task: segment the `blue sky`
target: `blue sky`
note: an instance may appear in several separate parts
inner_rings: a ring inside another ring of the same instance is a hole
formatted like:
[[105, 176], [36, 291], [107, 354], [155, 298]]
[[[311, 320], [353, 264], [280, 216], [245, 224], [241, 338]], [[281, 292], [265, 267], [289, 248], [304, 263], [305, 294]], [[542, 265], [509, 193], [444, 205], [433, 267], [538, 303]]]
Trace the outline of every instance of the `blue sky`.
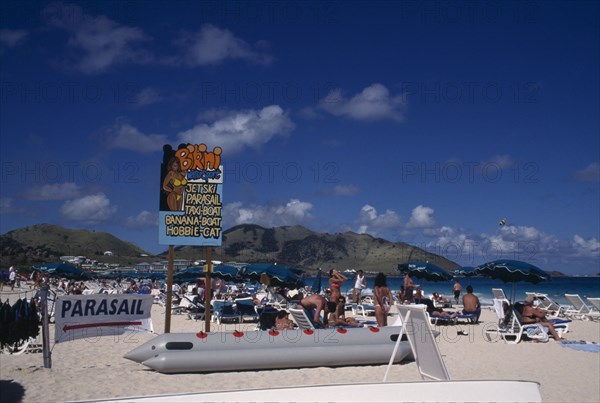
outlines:
[[600, 90], [599, 2], [581, 2], [292, 2], [30, 2], [2, 1], [0, 27], [1, 233], [40, 222], [109, 232], [156, 254], [166, 249], [158, 243], [157, 223], [162, 145], [189, 142], [222, 147], [225, 172], [223, 229], [244, 223], [274, 226], [299, 224], [320, 232], [354, 231], [416, 245], [465, 265], [477, 265], [496, 258], [517, 258], [550, 270], [586, 274], [600, 272]]

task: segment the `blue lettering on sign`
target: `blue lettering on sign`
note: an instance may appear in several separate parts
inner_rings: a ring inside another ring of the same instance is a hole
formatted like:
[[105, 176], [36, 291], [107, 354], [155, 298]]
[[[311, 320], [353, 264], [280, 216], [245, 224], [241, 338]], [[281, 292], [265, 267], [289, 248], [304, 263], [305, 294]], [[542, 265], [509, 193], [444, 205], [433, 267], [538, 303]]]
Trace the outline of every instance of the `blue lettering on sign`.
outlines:
[[217, 169], [217, 170], [212, 171], [206, 170], [198, 170], [188, 171], [187, 174], [187, 179], [190, 180], [199, 180], [220, 179], [221, 171]]

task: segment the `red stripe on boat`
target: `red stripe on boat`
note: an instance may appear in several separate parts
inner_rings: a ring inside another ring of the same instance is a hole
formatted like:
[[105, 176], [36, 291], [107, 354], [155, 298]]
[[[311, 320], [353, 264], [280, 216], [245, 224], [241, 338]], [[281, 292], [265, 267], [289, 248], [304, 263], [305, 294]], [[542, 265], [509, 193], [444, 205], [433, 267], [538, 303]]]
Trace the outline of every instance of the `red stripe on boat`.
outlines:
[[369, 326], [369, 330], [370, 330], [375, 333], [380, 331], [381, 330], [377, 327]]
[[268, 333], [269, 335], [274, 336], [278, 336], [279, 334], [280, 333], [276, 330], [270, 330]]
[[197, 337], [201, 339], [207, 338], [208, 334], [204, 332], [200, 331], [202, 332], [197, 333], [196, 336]]
[[347, 329], [343, 328], [337, 328], [337, 332], [343, 334], [347, 333]]
[[243, 332], [235, 331], [233, 334], [234, 336], [238, 338], [243, 337], [244, 333]]
[[303, 332], [308, 335], [310, 335], [314, 334], [314, 331], [311, 329], [305, 329]]

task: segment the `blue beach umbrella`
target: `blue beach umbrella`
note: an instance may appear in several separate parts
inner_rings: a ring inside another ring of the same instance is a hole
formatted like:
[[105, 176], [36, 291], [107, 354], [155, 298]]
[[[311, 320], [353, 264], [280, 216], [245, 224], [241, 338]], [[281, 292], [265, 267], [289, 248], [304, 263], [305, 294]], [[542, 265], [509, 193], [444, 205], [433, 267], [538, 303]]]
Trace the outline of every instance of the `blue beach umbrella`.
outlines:
[[58, 263], [51, 263], [36, 265], [32, 266], [34, 270], [38, 270], [51, 276], [62, 277], [70, 279], [81, 280], [85, 280], [92, 279], [94, 276], [87, 272], [73, 265], [63, 262]]
[[[216, 278], [220, 278], [227, 281], [236, 281], [241, 280], [238, 268], [228, 265], [215, 265], [213, 268], [211, 277]], [[173, 275], [174, 281], [181, 282], [192, 282], [201, 276], [203, 279], [206, 274], [204, 270], [204, 266], [193, 266], [185, 269]]]
[[464, 266], [454, 270], [452, 273], [455, 277], [471, 277], [476, 276], [479, 274], [475, 271], [475, 267], [469, 266]]
[[523, 281], [535, 284], [542, 282], [551, 280], [551, 276], [540, 268], [525, 262], [507, 259], [501, 259], [485, 263], [477, 267], [475, 271], [479, 274], [495, 279], [499, 279], [504, 282], [513, 284], [512, 291], [512, 299], [514, 302], [515, 296], [515, 283]]
[[443, 269], [431, 263], [427, 262], [409, 262], [407, 263], [399, 264], [397, 268], [398, 271], [405, 274], [408, 273], [413, 277], [419, 279], [423, 279], [427, 281], [437, 282], [440, 281], [448, 281], [452, 279], [452, 275]]
[[272, 285], [293, 288], [298, 288], [304, 286], [304, 278], [303, 273], [301, 270], [282, 265], [279, 265], [267, 263], [256, 263], [244, 266], [240, 271], [240, 276], [253, 281], [263, 281], [268, 280], [268, 285]]
[[318, 294], [321, 292], [322, 284], [322, 270], [319, 268], [314, 282], [312, 287], [312, 291], [313, 293]]

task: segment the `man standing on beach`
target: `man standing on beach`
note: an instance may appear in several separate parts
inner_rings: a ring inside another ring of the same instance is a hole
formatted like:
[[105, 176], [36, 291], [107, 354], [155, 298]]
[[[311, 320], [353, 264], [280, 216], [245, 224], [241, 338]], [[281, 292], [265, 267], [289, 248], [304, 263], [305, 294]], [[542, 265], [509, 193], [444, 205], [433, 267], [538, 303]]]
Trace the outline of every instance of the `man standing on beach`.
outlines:
[[459, 282], [456, 278], [454, 283], [453, 290], [455, 301], [456, 304], [458, 304], [461, 291], [462, 291], [462, 287]]
[[358, 271], [355, 277], [355, 282], [353, 292], [353, 301], [358, 304], [362, 303], [361, 302], [361, 296], [362, 290], [366, 288], [366, 280], [362, 270], [358, 270]]
[[16, 277], [17, 275], [16, 270], [12, 265], [9, 270], [9, 282], [11, 286], [11, 291], [14, 290], [15, 285], [16, 281]]
[[463, 314], [478, 314], [475, 320], [475, 324], [478, 323], [481, 312], [481, 307], [480, 302], [477, 296], [473, 294], [473, 289], [471, 285], [467, 285], [467, 293], [463, 297]]

